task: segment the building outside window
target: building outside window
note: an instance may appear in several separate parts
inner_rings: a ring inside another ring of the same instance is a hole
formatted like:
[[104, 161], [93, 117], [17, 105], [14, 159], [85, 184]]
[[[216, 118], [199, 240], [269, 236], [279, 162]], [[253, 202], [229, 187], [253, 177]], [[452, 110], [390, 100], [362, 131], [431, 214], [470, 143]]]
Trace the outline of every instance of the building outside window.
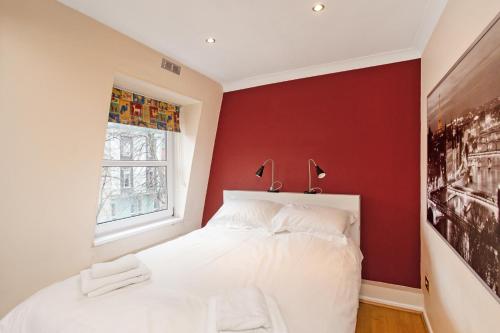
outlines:
[[123, 160], [130, 160], [132, 159], [132, 155], [133, 147], [132, 137], [127, 135], [121, 135], [120, 138], [120, 159]]
[[173, 159], [172, 153], [173, 139], [172, 132], [143, 127], [127, 125], [109, 122], [107, 130], [101, 173], [101, 180], [100, 193], [97, 216], [97, 232], [104, 232], [156, 221], [167, 218], [173, 215], [173, 188], [171, 178]]

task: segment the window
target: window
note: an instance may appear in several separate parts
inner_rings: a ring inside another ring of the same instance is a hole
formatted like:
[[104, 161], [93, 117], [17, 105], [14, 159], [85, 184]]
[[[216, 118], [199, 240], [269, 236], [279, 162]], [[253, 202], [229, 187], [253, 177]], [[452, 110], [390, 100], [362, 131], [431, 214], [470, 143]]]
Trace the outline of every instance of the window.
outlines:
[[115, 203], [111, 203], [111, 215], [113, 218], [116, 214], [116, 205]]
[[173, 191], [171, 177], [172, 171], [172, 144], [173, 137], [172, 132], [142, 127], [109, 122], [107, 130], [101, 173], [101, 182], [99, 202], [97, 216], [97, 232], [108, 232], [163, 219], [173, 215]]
[[146, 170], [146, 185], [148, 189], [153, 189], [155, 185], [155, 176], [154, 171], [155, 169], [151, 167], [147, 167]]
[[120, 178], [121, 188], [124, 189], [129, 189], [131, 188], [132, 180], [132, 175], [131, 168], [122, 167], [121, 169], [120, 167]]
[[127, 135], [121, 135], [120, 138], [120, 159], [123, 160], [131, 160], [132, 158], [132, 152], [133, 148], [132, 143], [132, 137], [131, 137]]
[[131, 215], [134, 215], [138, 213], [138, 198], [134, 198], [130, 201], [132, 201], [131, 211]]

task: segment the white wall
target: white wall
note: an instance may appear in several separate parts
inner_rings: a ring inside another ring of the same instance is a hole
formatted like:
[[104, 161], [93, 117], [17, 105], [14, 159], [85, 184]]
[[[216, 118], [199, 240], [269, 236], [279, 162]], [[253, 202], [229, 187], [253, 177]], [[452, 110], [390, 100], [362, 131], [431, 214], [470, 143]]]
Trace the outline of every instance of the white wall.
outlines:
[[[0, 5], [0, 141], [2, 151], [0, 169], [0, 317], [16, 304], [44, 286], [72, 275], [96, 261], [110, 258], [141, 249], [194, 229], [200, 226], [223, 88], [219, 84], [184, 66], [180, 77], [160, 68], [162, 55], [52, 0], [1, 0]], [[182, 118], [186, 129], [179, 149], [190, 160], [182, 163], [185, 168], [179, 179], [186, 201], [180, 204], [184, 210], [184, 223], [166, 227], [94, 248], [93, 243], [100, 170], [111, 89], [116, 73], [121, 73], [200, 102], [185, 109], [189, 113]]]
[[500, 0], [449, 0], [437, 26], [422, 56], [421, 109], [421, 249], [421, 270], [422, 280], [426, 274], [430, 281], [430, 294], [426, 292], [422, 281], [422, 287], [426, 311], [433, 329], [435, 333], [480, 333], [498, 332], [500, 325], [500, 305], [478, 280], [469, 269], [426, 221], [426, 173], [427, 123], [426, 96], [492, 20], [500, 10]]

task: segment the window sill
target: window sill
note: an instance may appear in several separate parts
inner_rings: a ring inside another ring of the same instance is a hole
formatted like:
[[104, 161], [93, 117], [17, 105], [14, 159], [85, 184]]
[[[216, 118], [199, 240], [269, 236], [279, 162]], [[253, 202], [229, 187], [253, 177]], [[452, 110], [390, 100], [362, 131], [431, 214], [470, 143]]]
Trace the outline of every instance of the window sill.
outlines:
[[182, 222], [184, 220], [179, 217], [170, 217], [170, 218], [163, 220], [151, 223], [144, 225], [132, 227], [127, 229], [101, 235], [97, 234], [94, 240], [93, 245], [95, 247], [101, 246], [105, 244], [126, 238], [142, 233], [156, 229], [165, 226], [170, 225], [174, 225]]

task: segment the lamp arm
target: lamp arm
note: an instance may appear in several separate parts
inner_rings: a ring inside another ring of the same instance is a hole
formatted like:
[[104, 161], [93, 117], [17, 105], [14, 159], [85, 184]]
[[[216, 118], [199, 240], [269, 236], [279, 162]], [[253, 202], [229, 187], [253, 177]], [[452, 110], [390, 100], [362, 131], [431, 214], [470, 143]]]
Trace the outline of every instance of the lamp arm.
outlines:
[[312, 159], [308, 159], [308, 190], [310, 191], [312, 190], [311, 185], [311, 171], [310, 167], [311, 165], [311, 161], [315, 166], [317, 165], [315, 161]]
[[319, 193], [323, 193], [322, 190], [322, 188], [320, 187], [313, 187], [311, 190], [319, 191]]
[[271, 162], [271, 183], [270, 190], [272, 190], [275, 182], [274, 177], [274, 160], [272, 159], [268, 159], [264, 161], [262, 165], [264, 166], [265, 165], [269, 162]]
[[[272, 189], [275, 190], [280, 190], [283, 186], [282, 182], [278, 181], [275, 181], [272, 186]], [[274, 184], [280, 184], [276, 187], [274, 187]]]
[[271, 174], [272, 179], [271, 182], [271, 190], [275, 181], [274, 174], [275, 169], [274, 168], [274, 160], [271, 160], [272, 171]]

